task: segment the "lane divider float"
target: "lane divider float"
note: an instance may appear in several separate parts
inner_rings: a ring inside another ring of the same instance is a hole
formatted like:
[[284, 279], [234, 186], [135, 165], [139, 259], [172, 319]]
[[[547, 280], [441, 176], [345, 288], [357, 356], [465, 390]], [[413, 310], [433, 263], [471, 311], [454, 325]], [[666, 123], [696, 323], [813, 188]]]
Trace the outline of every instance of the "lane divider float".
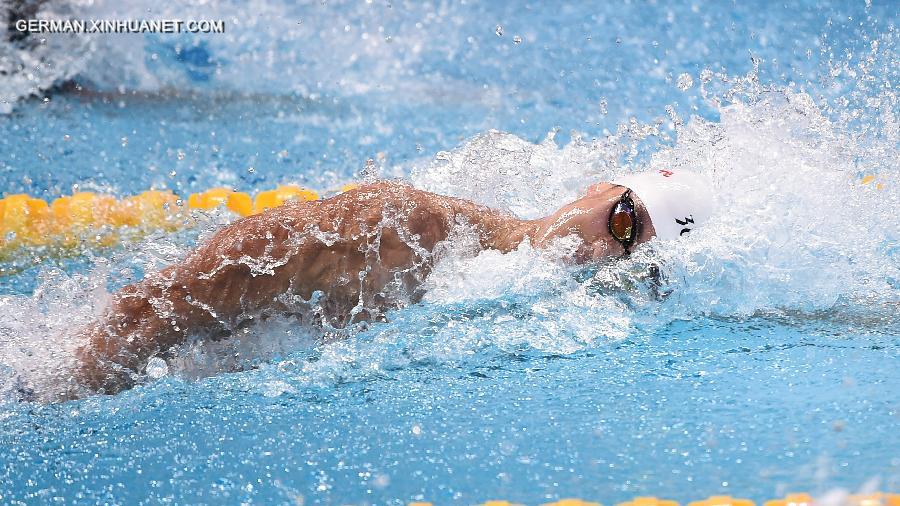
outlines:
[[[320, 199], [319, 192], [296, 185], [279, 185], [276, 189], [260, 191], [253, 198], [247, 193], [219, 187], [192, 194], [185, 200], [168, 190], [149, 190], [139, 194], [118, 199], [113, 196], [91, 192], [80, 192], [57, 198], [51, 202], [24, 194], [7, 195], [0, 200], [0, 259], [8, 258], [22, 248], [31, 248], [49, 255], [64, 255], [68, 251], [82, 247], [113, 246], [125, 240], [136, 240], [154, 230], [174, 231], [191, 225], [190, 210], [209, 210], [222, 207], [241, 217], [259, 213], [291, 201], [308, 201]], [[343, 185], [338, 193], [354, 188], [356, 184]]]
[[[890, 494], [878, 492], [869, 494], [848, 495], [842, 498], [838, 504], [842, 506], [900, 506], [900, 494]], [[738, 498], [722, 495], [717, 495], [701, 500], [688, 502], [688, 506], [755, 506], [755, 502], [749, 499]], [[816, 506], [816, 501], [807, 493], [791, 493], [782, 498], [765, 501], [763, 506]], [[637, 497], [630, 501], [617, 503], [616, 506], [679, 506], [679, 502], [648, 496], [646, 497]], [[574, 498], [566, 498], [554, 502], [544, 503], [539, 506], [601, 506], [601, 503]], [[524, 506], [523, 504], [504, 500], [489, 500], [479, 504], [479, 506]], [[434, 506], [429, 502], [410, 502], [407, 506]], [[833, 500], [827, 504], [835, 504]]]

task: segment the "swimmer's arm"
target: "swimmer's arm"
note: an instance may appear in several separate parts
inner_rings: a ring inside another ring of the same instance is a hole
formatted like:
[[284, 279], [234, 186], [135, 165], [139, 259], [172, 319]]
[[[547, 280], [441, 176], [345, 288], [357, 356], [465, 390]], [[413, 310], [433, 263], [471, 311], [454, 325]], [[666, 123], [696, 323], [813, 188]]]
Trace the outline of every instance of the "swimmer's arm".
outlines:
[[[77, 383], [95, 391], [113, 393], [131, 387], [134, 375], [144, 368], [148, 359], [184, 342], [189, 335], [226, 333], [240, 323], [243, 315], [253, 316], [261, 310], [278, 309], [278, 297], [289, 292], [309, 300], [314, 290], [329, 290], [339, 277], [356, 274], [365, 267], [359, 223], [363, 222], [370, 226], [379, 223], [384, 205], [400, 205], [402, 196], [394, 185], [381, 183], [360, 188], [326, 201], [290, 204], [239, 220], [223, 228], [183, 260], [118, 291], [102, 317], [83, 332], [85, 341], [78, 351]], [[339, 237], [330, 245], [310, 237], [310, 230], [325, 231]]]
[[[141, 371], [149, 358], [184, 342], [188, 335], [203, 333], [214, 335], [226, 333], [241, 321], [241, 316], [268, 305], [276, 305], [275, 298], [291, 289], [307, 296], [324, 272], [326, 252], [319, 241], [294, 242], [290, 239], [316, 214], [293, 213], [287, 208], [240, 220], [222, 229], [178, 264], [170, 266], [136, 284], [126, 286], [117, 293], [102, 317], [85, 331], [86, 342], [78, 351], [79, 364], [76, 375], [78, 383], [95, 391], [114, 393], [132, 386], [134, 374]], [[258, 272], [251, 272], [254, 265]]]
[[[429, 251], [447, 236], [454, 222], [465, 221], [476, 228], [482, 247], [507, 251], [514, 248], [526, 235], [531, 224], [466, 200], [432, 194], [403, 185], [383, 182], [361, 187], [331, 199], [314, 203], [288, 205], [237, 221], [221, 230], [184, 260], [119, 291], [102, 318], [86, 330], [86, 342], [78, 353], [81, 363], [77, 374], [79, 383], [93, 390], [111, 393], [131, 387], [133, 374], [142, 370], [149, 358], [184, 342], [187, 336], [200, 332], [225, 333], [239, 323], [242, 316], [276, 305], [278, 296], [290, 292], [308, 299], [314, 290], [334, 291], [337, 278], [355, 275], [367, 265], [361, 246], [367, 240], [359, 227], [361, 223], [370, 228], [381, 221], [384, 209], [411, 206], [414, 210], [403, 225]], [[391, 244], [383, 235], [380, 245], [380, 262], [399, 266], [409, 264], [412, 251], [402, 243]], [[330, 244], [317, 240], [304, 240], [310, 227], [338, 235], [340, 239]], [[358, 294], [349, 293], [346, 298], [354, 299]]]

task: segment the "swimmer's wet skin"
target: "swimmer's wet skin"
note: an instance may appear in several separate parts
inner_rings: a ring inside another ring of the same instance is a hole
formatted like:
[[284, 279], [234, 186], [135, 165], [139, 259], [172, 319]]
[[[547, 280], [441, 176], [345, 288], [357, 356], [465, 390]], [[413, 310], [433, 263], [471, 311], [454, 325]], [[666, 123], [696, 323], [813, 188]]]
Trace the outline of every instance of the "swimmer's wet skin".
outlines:
[[[567, 261], [582, 263], [625, 254], [662, 231], [666, 238], [683, 234], [708, 208], [708, 196], [696, 184], [671, 185], [671, 171], [591, 186], [585, 195], [544, 218], [528, 221], [464, 200], [425, 192], [400, 183], [382, 182], [366, 185], [324, 200], [290, 203], [237, 221], [224, 228], [181, 261], [120, 290], [101, 319], [85, 330], [87, 341], [78, 351], [79, 365], [67, 397], [77, 397], [91, 391], [111, 394], [132, 386], [136, 375], [151, 357], [183, 342], [188, 335], [223, 336], [267, 314], [309, 314], [310, 303], [321, 309], [310, 323], [340, 328], [352, 322], [383, 319], [383, 311], [417, 300], [423, 295], [421, 284], [431, 271], [434, 248], [449, 237], [454, 226], [464, 222], [476, 231], [480, 248], [509, 252], [525, 241], [540, 249], [560, 238], [575, 235], [581, 242]], [[644, 205], [641, 194], [646, 194], [653, 205]], [[690, 183], [689, 173], [680, 173]]]

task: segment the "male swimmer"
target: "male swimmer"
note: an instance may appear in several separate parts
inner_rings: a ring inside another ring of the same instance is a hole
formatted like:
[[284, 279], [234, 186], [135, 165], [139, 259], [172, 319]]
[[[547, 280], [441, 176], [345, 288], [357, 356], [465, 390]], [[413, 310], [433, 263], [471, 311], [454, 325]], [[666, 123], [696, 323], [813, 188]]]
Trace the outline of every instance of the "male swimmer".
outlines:
[[[324, 200], [291, 203], [231, 223], [179, 262], [117, 292], [103, 316], [86, 330], [86, 342], [77, 352], [79, 362], [70, 396], [81, 395], [85, 389], [110, 394], [132, 386], [149, 359], [181, 343], [191, 335], [222, 336], [268, 314], [294, 314], [312, 324], [340, 328], [352, 322], [383, 318], [383, 311], [421, 298], [421, 284], [431, 270], [434, 248], [448, 238], [457, 224], [468, 224], [477, 234], [481, 248], [509, 252], [525, 241], [540, 249], [563, 237], [572, 235], [580, 241], [572, 260], [581, 263], [623, 255], [655, 236], [665, 239], [678, 238], [710, 216], [712, 198], [710, 187], [702, 176], [688, 172], [659, 171], [628, 176], [611, 183], [599, 183], [588, 188], [586, 194], [544, 218], [528, 221], [461, 199], [442, 196], [390, 181], [369, 184]], [[316, 307], [314, 314], [302, 309]]]

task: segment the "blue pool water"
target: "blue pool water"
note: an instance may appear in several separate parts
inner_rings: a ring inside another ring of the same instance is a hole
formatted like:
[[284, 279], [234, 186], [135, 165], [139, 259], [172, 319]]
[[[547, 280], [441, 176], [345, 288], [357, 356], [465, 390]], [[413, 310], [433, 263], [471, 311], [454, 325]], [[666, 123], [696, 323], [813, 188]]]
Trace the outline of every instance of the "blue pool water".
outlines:
[[[121, 394], [53, 404], [16, 401], [20, 381], [49, 390], [66, 371], [74, 330], [93, 319], [114, 289], [174, 261], [232, 217], [217, 212], [190, 230], [61, 258], [27, 250], [3, 262], [0, 293], [0, 503], [219, 503], [400, 504], [414, 500], [465, 505], [496, 498], [532, 504], [575, 495], [609, 504], [646, 494], [686, 501], [720, 493], [761, 500], [794, 491], [900, 490], [900, 279], [898, 153], [898, 6], [896, 2], [630, 2], [589, 6], [482, 3], [372, 3], [184, 2], [47, 2], [46, 17], [225, 19], [225, 35], [49, 35], [45, 41], [0, 42], [0, 187], [7, 194], [24, 192], [48, 200], [83, 189], [123, 196], [158, 187], [184, 195], [222, 185], [251, 193], [289, 182], [326, 191], [365, 177], [366, 159], [374, 159], [376, 176], [406, 178], [422, 188], [469, 198], [531, 218], [553, 210], [591, 182], [638, 170], [688, 167], [711, 176], [719, 196], [717, 217], [688, 241], [651, 243], [626, 260], [577, 271], [525, 246], [509, 254], [470, 255], [463, 240], [451, 245], [428, 281], [428, 295], [347, 339], [323, 344], [291, 320], [271, 320], [231, 343], [192, 342], [168, 364], [168, 375]], [[663, 287], [648, 285], [639, 275], [648, 263], [661, 265]], [[868, 174], [884, 186], [858, 184]]]

